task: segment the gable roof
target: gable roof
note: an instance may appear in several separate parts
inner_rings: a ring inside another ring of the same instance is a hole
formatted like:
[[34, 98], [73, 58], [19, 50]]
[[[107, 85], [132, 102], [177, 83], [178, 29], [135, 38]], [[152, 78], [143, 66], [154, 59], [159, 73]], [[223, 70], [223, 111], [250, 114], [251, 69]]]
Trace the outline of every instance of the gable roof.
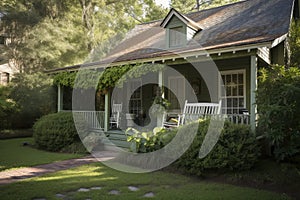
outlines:
[[[98, 62], [72, 66], [59, 69], [75, 69], [83, 66], [103, 65], [107, 63], [127, 63], [142, 62], [147, 59], [152, 59], [159, 58], [163, 59], [172, 56], [181, 55], [192, 52], [208, 51], [213, 50], [217, 51], [221, 49], [235, 47], [240, 47], [248, 45], [262, 45], [272, 47], [272, 43], [279, 40], [282, 41], [288, 33], [293, 12], [294, 0], [248, 0], [223, 6], [182, 15], [175, 10], [171, 10], [165, 19], [138, 25], [128, 33], [122, 43], [109, 53], [106, 58]], [[188, 23], [193, 22], [197, 23], [203, 30], [197, 32], [193, 38], [196, 43], [192, 41], [184, 47], [170, 50], [165, 49], [165, 29], [159, 25], [165, 26], [168, 15], [179, 15]]]
[[172, 8], [171, 9], [167, 15], [163, 20], [160, 25], [161, 27], [166, 28], [166, 27], [171, 19], [172, 19], [173, 16], [176, 16], [178, 18], [184, 23], [188, 26], [196, 31], [202, 30], [201, 29], [200, 25], [191, 19], [184, 15], [178, 12], [176, 9]]

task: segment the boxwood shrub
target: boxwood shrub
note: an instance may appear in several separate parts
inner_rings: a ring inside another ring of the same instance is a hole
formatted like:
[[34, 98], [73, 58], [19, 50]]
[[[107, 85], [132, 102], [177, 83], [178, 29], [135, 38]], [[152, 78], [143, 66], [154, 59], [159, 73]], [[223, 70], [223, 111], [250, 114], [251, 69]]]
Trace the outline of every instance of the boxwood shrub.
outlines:
[[[203, 172], [213, 170], [220, 170], [224, 171], [229, 170], [245, 170], [251, 168], [255, 163], [258, 159], [259, 153], [259, 147], [254, 134], [250, 130], [249, 126], [243, 125], [234, 124], [230, 122], [226, 121], [223, 129], [219, 139], [217, 143], [212, 150], [207, 156], [202, 159], [199, 158], [199, 151], [203, 141], [208, 129], [209, 121], [200, 122], [198, 132], [192, 144], [186, 152], [176, 161], [174, 165], [179, 168], [184, 170], [184, 171], [194, 175], [203, 175]], [[187, 127], [183, 129], [188, 132], [189, 128]], [[192, 124], [186, 126], [192, 126]]]
[[[76, 130], [74, 123], [73, 117], [71, 112], [60, 112], [58, 113], [50, 114], [42, 117], [34, 124], [33, 129], [33, 135], [37, 148], [49, 151], [53, 151], [57, 152], [62, 151], [67, 152], [68, 147], [72, 147], [72, 152], [77, 152], [73, 147], [78, 145], [81, 142]], [[84, 149], [81, 146], [80, 149]]]

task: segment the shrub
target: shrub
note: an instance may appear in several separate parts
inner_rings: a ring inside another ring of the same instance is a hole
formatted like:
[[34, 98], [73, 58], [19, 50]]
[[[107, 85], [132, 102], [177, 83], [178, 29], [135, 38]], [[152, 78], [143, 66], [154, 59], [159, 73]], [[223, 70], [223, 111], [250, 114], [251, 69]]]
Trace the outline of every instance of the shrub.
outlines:
[[[259, 155], [259, 147], [254, 134], [251, 131], [249, 126], [233, 124], [227, 121], [225, 123], [219, 139], [217, 143], [209, 154], [205, 158], [201, 159], [199, 157], [199, 152], [205, 136], [208, 130], [209, 120], [199, 122], [197, 134], [188, 150], [175, 162], [175, 166], [191, 174], [200, 175], [205, 171], [218, 169], [223, 170], [245, 170], [251, 168], [257, 160]], [[134, 152], [142, 152], [142, 153], [155, 151], [161, 148], [170, 142], [175, 136], [178, 130], [180, 130], [182, 136], [184, 136], [183, 140], [190, 136], [190, 131], [195, 129], [198, 122], [183, 126], [178, 129], [156, 129], [152, 132], [140, 132], [134, 129], [127, 130], [128, 137], [128, 141], [132, 142], [131, 149]], [[176, 148], [183, 149], [185, 141], [182, 141]], [[175, 148], [174, 151], [178, 152]]]
[[151, 152], [160, 149], [167, 144], [173, 139], [176, 134], [176, 130], [168, 130], [161, 128], [157, 127], [151, 132], [140, 132], [136, 129], [130, 128], [126, 131], [127, 139], [128, 142], [131, 142], [130, 150], [133, 152], [138, 153], [142, 153]]
[[[66, 152], [66, 146], [75, 147], [72, 144], [80, 142], [80, 139], [77, 133], [72, 114], [71, 112], [58, 112], [60, 113], [50, 114], [42, 117], [34, 124], [33, 129], [33, 135], [35, 142], [36, 146], [41, 149], [51, 151], [62, 151]], [[83, 124], [79, 126], [84, 126]], [[76, 151], [74, 149], [71, 151]]]
[[17, 112], [18, 108], [16, 104], [13, 100], [9, 98], [10, 88], [4, 86], [0, 86], [0, 122], [1, 120], [0, 126], [0, 130], [4, 129], [11, 128], [11, 118], [12, 114]]
[[274, 155], [277, 160], [283, 160], [291, 158], [300, 152], [300, 112], [299, 114], [300, 106], [300, 69], [291, 67], [291, 68], [286, 69], [282, 66], [274, 66], [267, 69], [260, 69], [259, 84], [257, 95], [257, 102], [259, 115], [258, 126], [258, 130], [262, 135], [266, 135], [274, 149]]
[[[203, 141], [208, 129], [209, 121], [207, 120], [200, 123], [198, 132], [192, 144], [179, 160], [176, 161], [175, 166], [176, 166], [191, 174], [200, 175], [205, 171], [212, 170], [245, 170], [250, 168], [254, 165], [258, 158], [259, 154], [259, 148], [255, 136], [251, 131], [249, 127], [245, 125], [239, 125], [226, 121], [225, 123], [219, 139], [217, 143], [212, 150], [207, 156], [202, 159], [199, 158], [199, 151]], [[188, 135], [189, 126], [194, 125], [192, 124], [187, 126], [186, 130]]]

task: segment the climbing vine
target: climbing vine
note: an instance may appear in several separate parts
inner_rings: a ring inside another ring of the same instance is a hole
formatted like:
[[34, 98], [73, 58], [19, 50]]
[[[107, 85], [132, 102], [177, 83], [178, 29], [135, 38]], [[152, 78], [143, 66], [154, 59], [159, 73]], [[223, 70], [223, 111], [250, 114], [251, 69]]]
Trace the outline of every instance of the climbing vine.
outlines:
[[54, 84], [75, 88], [73, 87], [85, 89], [91, 88], [95, 88], [102, 92], [107, 91], [115, 87], [122, 87], [125, 82], [133, 78], [138, 78], [150, 72], [156, 72], [163, 69], [166, 65], [158, 64], [137, 64], [135, 65], [128, 65], [109, 67], [103, 71], [93, 70], [88, 69], [75, 72], [63, 72], [59, 73], [54, 76]]

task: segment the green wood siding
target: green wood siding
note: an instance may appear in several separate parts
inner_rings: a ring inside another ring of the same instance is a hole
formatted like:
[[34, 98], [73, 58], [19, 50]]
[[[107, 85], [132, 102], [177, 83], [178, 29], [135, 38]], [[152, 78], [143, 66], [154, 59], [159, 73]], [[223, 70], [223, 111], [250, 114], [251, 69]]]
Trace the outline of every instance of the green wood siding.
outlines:
[[272, 64], [286, 65], [285, 64], [285, 56], [284, 58], [285, 52], [285, 46], [283, 41], [282, 43], [281, 43], [272, 49], [271, 50], [271, 60]]
[[172, 39], [170, 35], [171, 35], [171, 33], [170, 29], [174, 29], [173, 28], [178, 30], [179, 26], [180, 27], [182, 28], [180, 32], [182, 34], [180, 34], [182, 42], [181, 43], [179, 46], [183, 46], [186, 45], [187, 39], [186, 37], [187, 33], [187, 27], [185, 23], [181, 21], [178, 17], [174, 16], [170, 19], [170, 20], [166, 27], [166, 47], [169, 48], [176, 47], [179, 45], [172, 45], [172, 43], [175, 44], [170, 40]]

